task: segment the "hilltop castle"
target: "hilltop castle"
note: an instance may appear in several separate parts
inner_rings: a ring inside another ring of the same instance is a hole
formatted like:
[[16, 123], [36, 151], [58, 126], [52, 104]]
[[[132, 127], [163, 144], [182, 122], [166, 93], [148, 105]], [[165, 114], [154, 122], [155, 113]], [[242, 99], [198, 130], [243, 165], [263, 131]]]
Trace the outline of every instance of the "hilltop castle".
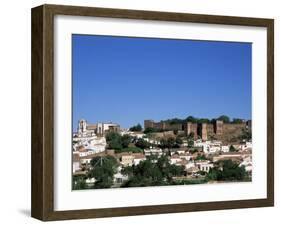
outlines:
[[205, 141], [206, 140], [210, 137], [214, 137], [222, 139], [223, 138], [227, 138], [236, 134], [240, 134], [241, 133], [243, 129], [250, 130], [251, 128], [251, 120], [240, 122], [242, 123], [224, 123], [224, 122], [220, 120], [216, 120], [212, 123], [191, 123], [193, 122], [178, 123], [170, 124], [172, 123], [162, 121], [158, 122], [154, 122], [153, 120], [144, 120], [144, 127], [145, 129], [149, 128], [153, 128], [166, 131], [168, 130], [172, 130], [183, 131], [187, 135], [193, 134], [195, 139], [197, 139], [199, 135], [201, 139]]

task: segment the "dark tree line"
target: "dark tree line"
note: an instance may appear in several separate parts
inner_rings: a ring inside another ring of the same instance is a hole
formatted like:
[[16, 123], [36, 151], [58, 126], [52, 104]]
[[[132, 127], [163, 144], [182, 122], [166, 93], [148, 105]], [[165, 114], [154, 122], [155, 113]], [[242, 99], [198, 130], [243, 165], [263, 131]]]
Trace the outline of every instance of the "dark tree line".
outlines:
[[208, 172], [207, 177], [209, 180], [220, 181], [242, 181], [249, 180], [250, 176], [246, 171], [244, 166], [241, 166], [240, 168], [239, 164], [231, 160], [225, 160], [217, 162], [214, 168], [210, 169], [209, 174]]
[[[172, 125], [175, 124], [183, 124], [188, 122], [197, 123], [213, 123], [217, 120], [220, 120], [224, 122], [225, 123], [230, 123], [237, 124], [242, 123], [245, 121], [242, 119], [238, 118], [234, 118], [231, 120], [232, 119], [228, 116], [226, 115], [222, 115], [220, 116], [212, 119], [204, 118], [197, 118], [192, 116], [188, 116], [188, 117], [184, 119], [176, 118], [164, 120], [160, 121], [163, 122], [168, 123]], [[148, 133], [151, 132], [161, 132], [161, 129], [149, 128], [148, 128], [144, 131]]]
[[158, 158], [156, 157], [151, 157], [141, 162], [137, 165], [129, 166], [126, 167], [122, 170], [122, 174], [128, 175], [129, 179], [123, 183], [122, 187], [133, 187], [150, 186], [154, 186], [167, 185], [172, 184], [174, 176], [180, 176], [184, 175], [184, 167], [171, 164], [167, 156], [162, 156]]

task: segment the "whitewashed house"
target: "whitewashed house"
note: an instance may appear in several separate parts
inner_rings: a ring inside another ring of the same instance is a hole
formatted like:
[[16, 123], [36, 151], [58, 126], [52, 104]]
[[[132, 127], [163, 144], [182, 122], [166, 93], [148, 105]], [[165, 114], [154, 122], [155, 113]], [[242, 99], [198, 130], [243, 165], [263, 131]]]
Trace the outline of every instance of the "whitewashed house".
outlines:
[[195, 164], [198, 168], [200, 171], [209, 172], [210, 169], [214, 167], [214, 164], [207, 160], [201, 160], [203, 161], [199, 161], [195, 162]]
[[181, 161], [181, 159], [179, 155], [177, 154], [175, 154], [171, 156], [170, 159], [170, 163], [172, 164], [176, 164]]
[[227, 145], [222, 145], [221, 148], [221, 152], [229, 152], [229, 146]]
[[162, 156], [163, 154], [163, 153], [162, 149], [158, 148], [154, 148], [150, 147], [149, 149], [144, 149], [145, 156], [152, 156], [150, 155]]

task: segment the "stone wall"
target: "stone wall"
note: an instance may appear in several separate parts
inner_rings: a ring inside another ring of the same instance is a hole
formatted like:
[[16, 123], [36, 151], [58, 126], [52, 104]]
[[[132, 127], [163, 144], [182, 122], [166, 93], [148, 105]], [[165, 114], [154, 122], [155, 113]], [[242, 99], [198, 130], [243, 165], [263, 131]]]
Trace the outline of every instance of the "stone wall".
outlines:
[[184, 131], [185, 135], [189, 135], [192, 133], [194, 134], [194, 138], [197, 139], [199, 135], [203, 140], [212, 139], [218, 139], [224, 142], [235, 142], [235, 138], [237, 138], [242, 133], [243, 129], [251, 129], [251, 121], [244, 122], [239, 124], [223, 123], [223, 121], [217, 120], [213, 123], [206, 123], [200, 124], [188, 122], [183, 124], [171, 124], [163, 122], [157, 122], [157, 123], [151, 120], [145, 120], [144, 122], [145, 128], [154, 128], [173, 131], [173, 130]]

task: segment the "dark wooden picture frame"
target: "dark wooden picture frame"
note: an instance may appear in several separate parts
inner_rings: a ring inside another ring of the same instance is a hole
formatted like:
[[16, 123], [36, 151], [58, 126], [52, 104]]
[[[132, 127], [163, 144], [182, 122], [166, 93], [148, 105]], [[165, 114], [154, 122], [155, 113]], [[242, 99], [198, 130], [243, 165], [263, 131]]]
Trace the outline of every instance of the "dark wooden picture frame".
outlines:
[[[98, 8], [52, 5], [43, 5], [32, 9], [32, 190], [31, 213], [32, 217], [45, 221], [56, 220], [107, 217], [166, 213], [211, 210], [243, 208], [273, 206], [274, 204], [274, 19], [269, 19], [236, 17], [203, 15], [146, 11], [126, 10], [120, 9]], [[90, 16], [101, 17], [165, 21], [188, 22], [214, 24], [249, 26], [264, 27], [267, 29], [267, 198], [263, 199], [254, 199], [234, 201], [226, 201], [195, 203], [184, 203], [164, 205], [113, 208], [91, 209], [63, 211], [54, 211], [54, 161], [53, 157], [54, 111], [54, 65], [53, 61], [54, 57], [54, 15]]]

